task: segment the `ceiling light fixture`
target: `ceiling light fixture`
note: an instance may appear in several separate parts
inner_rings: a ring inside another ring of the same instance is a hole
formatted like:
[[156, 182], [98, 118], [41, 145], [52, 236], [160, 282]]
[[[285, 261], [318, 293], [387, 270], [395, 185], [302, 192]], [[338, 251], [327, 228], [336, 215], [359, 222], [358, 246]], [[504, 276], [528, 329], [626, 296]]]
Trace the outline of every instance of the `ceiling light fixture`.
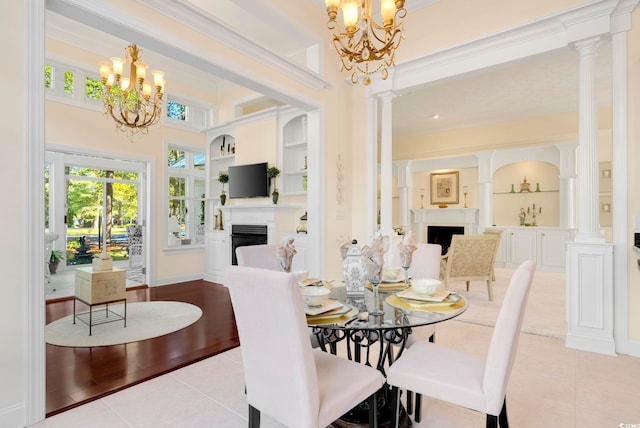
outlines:
[[[362, 83], [368, 86], [371, 82], [370, 75], [380, 71], [382, 80], [386, 80], [388, 76], [387, 68], [395, 65], [394, 59], [395, 51], [404, 37], [404, 20], [406, 13], [404, 6], [405, 0], [380, 0], [380, 13], [382, 21], [382, 25], [375, 22], [372, 13], [372, 0], [325, 0], [326, 9], [329, 17], [328, 28], [332, 31], [332, 43], [340, 59], [340, 70], [352, 71], [351, 80], [355, 85], [359, 80], [359, 73], [363, 74]], [[336, 20], [340, 5], [344, 24], [344, 30]]]
[[[155, 92], [152, 98], [152, 88], [151, 83], [145, 80], [148, 66], [142, 62], [142, 50], [132, 43], [126, 49], [126, 61], [116, 57], [111, 58], [112, 65], [107, 62], [100, 62], [100, 73], [103, 84], [103, 101], [105, 109], [105, 114], [109, 113], [115, 121], [117, 129], [129, 135], [133, 144], [133, 136], [139, 133], [147, 134], [150, 126], [155, 124], [159, 121], [162, 108], [162, 99], [164, 91], [164, 73], [160, 71], [152, 71], [154, 82]], [[126, 63], [130, 64], [128, 77], [123, 77], [123, 70]]]

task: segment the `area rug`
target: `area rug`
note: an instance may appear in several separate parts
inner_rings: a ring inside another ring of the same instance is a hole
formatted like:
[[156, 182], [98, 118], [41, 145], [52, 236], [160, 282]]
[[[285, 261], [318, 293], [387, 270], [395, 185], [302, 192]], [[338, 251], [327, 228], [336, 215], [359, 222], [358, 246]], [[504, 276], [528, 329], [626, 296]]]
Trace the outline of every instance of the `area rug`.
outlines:
[[[566, 286], [564, 273], [535, 271], [523, 321], [522, 332], [552, 337], [564, 338], [566, 334]], [[509, 282], [514, 271], [514, 269], [496, 268], [496, 280], [493, 286], [494, 300], [489, 302], [486, 281], [471, 281], [469, 292], [466, 292], [466, 282], [456, 282], [451, 284], [450, 288], [459, 292], [466, 297], [469, 303], [469, 307], [466, 312], [459, 316], [456, 320], [474, 323], [489, 326], [494, 326]]]
[[[202, 315], [202, 310], [197, 306], [183, 302], [167, 301], [153, 301], [149, 302], [127, 303], [127, 324], [125, 329], [123, 321], [112, 322], [93, 326], [91, 336], [89, 336], [89, 326], [78, 320], [73, 325], [73, 315], [65, 317], [48, 324], [45, 328], [45, 339], [48, 344], [70, 347], [92, 347], [116, 345], [144, 340], [164, 335], [180, 330], [196, 322]], [[124, 304], [109, 305], [109, 309], [118, 314], [124, 314]]]

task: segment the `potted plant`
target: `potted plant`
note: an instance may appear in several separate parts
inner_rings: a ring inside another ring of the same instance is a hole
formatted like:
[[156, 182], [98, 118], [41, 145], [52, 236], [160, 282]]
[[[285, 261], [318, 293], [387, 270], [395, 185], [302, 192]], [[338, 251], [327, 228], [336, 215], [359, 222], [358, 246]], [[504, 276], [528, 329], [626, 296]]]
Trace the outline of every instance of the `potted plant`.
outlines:
[[59, 266], [60, 261], [66, 258], [66, 253], [60, 250], [52, 250], [51, 253], [49, 263], [49, 271], [53, 274], [57, 272], [58, 264]]
[[277, 167], [273, 166], [267, 169], [267, 176], [274, 181], [274, 189], [272, 193], [272, 200], [274, 204], [277, 204], [279, 196], [279, 194], [277, 188], [277, 181], [276, 183], [277, 178], [280, 173], [280, 171]]
[[229, 174], [225, 171], [220, 171], [218, 177], [218, 181], [222, 184], [222, 188], [220, 196], [220, 204], [224, 206], [226, 202], [226, 195], [224, 187], [225, 183], [228, 183], [229, 179]]

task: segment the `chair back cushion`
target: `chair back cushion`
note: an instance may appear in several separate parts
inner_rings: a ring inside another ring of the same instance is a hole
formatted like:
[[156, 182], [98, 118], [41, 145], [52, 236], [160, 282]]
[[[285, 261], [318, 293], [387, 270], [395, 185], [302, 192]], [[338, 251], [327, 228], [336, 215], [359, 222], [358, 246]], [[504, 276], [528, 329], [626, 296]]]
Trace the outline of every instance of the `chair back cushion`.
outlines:
[[483, 384], [484, 393], [487, 401], [486, 410], [488, 414], [496, 415], [500, 413], [504, 400], [508, 381], [515, 358], [518, 342], [526, 305], [535, 269], [535, 262], [529, 260], [522, 263], [515, 271], [511, 279], [494, 328], [487, 356]]
[[409, 275], [413, 278], [432, 278], [439, 279], [441, 262], [442, 246], [438, 244], [433, 244], [417, 243], [417, 249], [413, 252], [411, 265], [409, 269]]
[[308, 331], [302, 298], [295, 275], [288, 273], [248, 267], [230, 266], [226, 273], [226, 283], [229, 289], [240, 341], [243, 361], [248, 403], [254, 407], [288, 426], [307, 426], [312, 421], [317, 424], [319, 409], [318, 379]]
[[242, 246], [235, 248], [237, 260], [239, 266], [253, 267], [279, 271], [283, 271], [280, 261], [277, 256], [277, 250], [280, 245], [274, 244], [263, 244], [259, 245]]
[[499, 243], [499, 238], [495, 235], [456, 235], [452, 235], [452, 241], [447, 253], [446, 271], [445, 276], [449, 278], [472, 279], [489, 279], [491, 276]]

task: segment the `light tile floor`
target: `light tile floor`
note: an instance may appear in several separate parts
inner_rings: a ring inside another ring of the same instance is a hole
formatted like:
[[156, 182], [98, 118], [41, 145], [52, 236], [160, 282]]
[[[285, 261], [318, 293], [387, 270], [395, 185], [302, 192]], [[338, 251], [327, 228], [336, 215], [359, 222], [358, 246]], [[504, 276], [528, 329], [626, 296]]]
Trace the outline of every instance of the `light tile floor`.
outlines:
[[[608, 356], [567, 349], [562, 339], [523, 333], [520, 339], [518, 354], [510, 380], [508, 392], [508, 407], [511, 426], [518, 428], [537, 428], [562, 427], [597, 428], [640, 427], [640, 359], [626, 356]], [[47, 419], [33, 426], [52, 428], [87, 427], [199, 427], [247, 427], [247, 414], [240, 349], [237, 348]], [[430, 399], [423, 399], [423, 420], [413, 427], [461, 428], [484, 427], [485, 415]], [[438, 343], [481, 355], [487, 351], [492, 327], [457, 321], [451, 321], [438, 326]], [[273, 428], [282, 426], [263, 416], [262, 427]]]

